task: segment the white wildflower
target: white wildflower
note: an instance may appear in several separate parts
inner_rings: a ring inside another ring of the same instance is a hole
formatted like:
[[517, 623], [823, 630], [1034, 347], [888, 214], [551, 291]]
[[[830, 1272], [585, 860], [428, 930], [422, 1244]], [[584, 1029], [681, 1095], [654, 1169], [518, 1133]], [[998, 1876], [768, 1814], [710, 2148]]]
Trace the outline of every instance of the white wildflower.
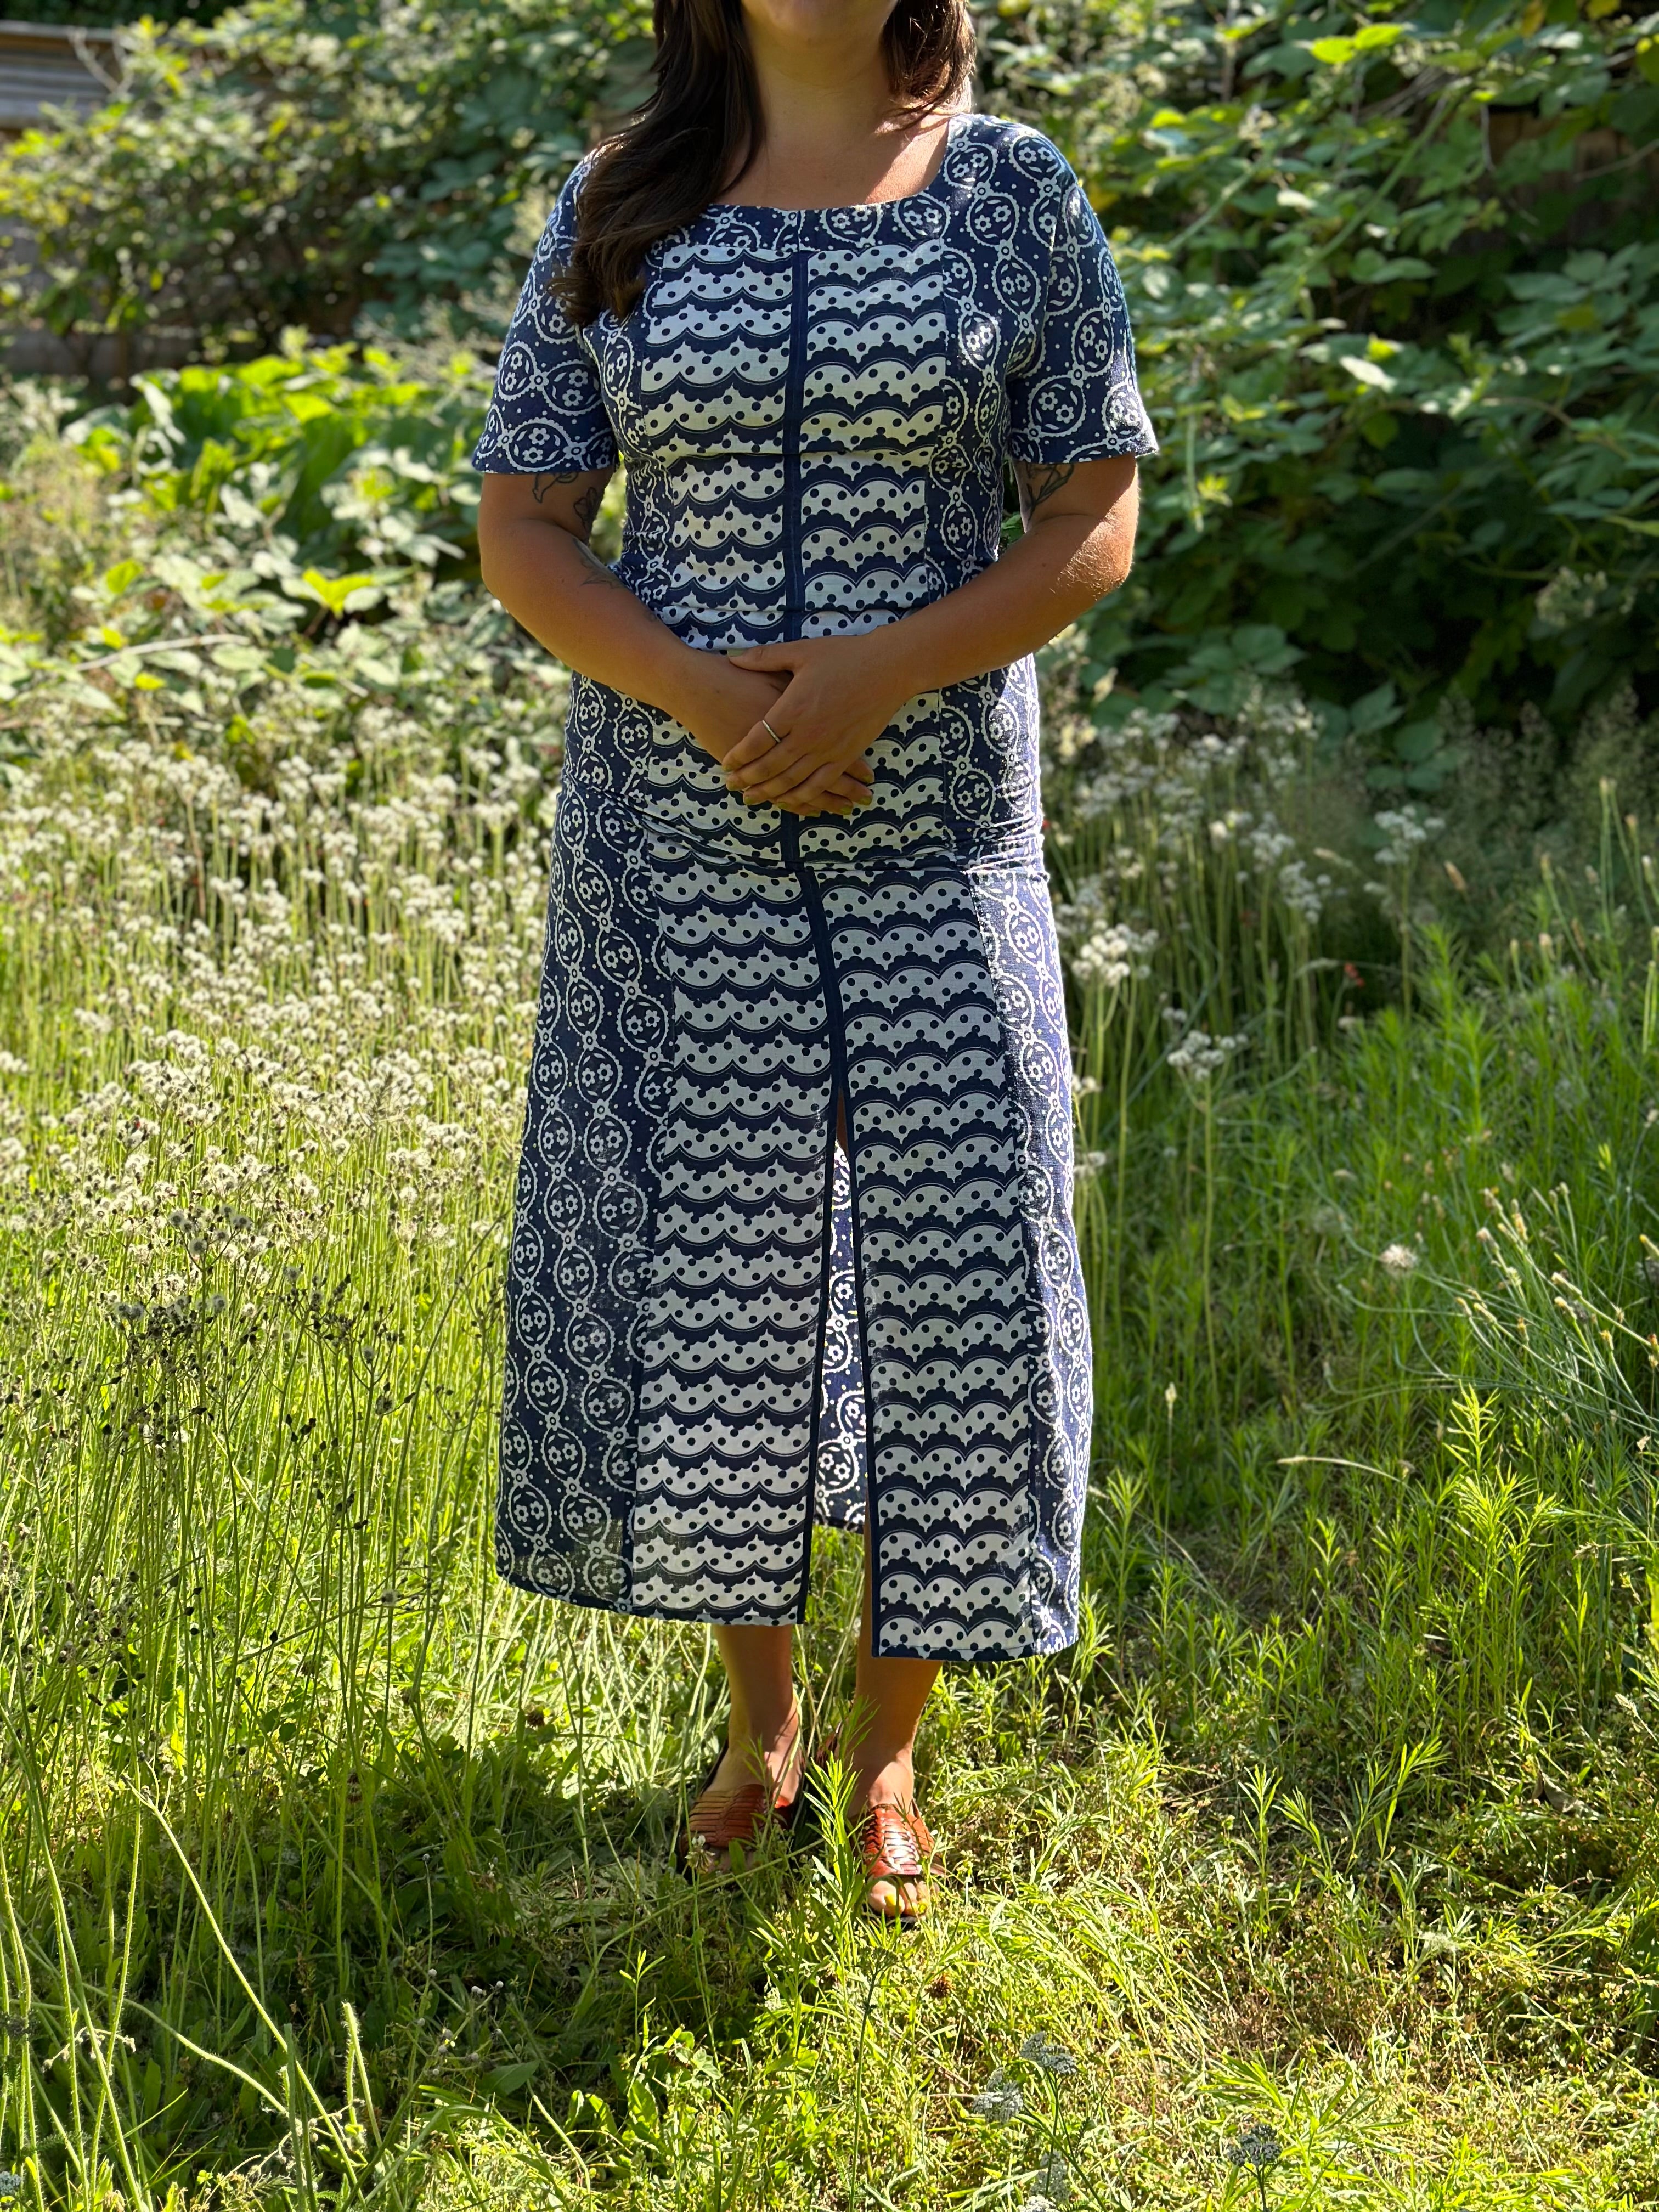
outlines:
[[1442, 817], [1424, 815], [1414, 805], [1398, 810], [1382, 809], [1372, 817], [1376, 827], [1383, 833], [1384, 842], [1375, 854], [1379, 865], [1385, 868], [1407, 866], [1420, 847], [1443, 830], [1445, 823]]
[[1397, 1279], [1401, 1279], [1412, 1273], [1419, 1264], [1419, 1255], [1412, 1248], [1396, 1241], [1389, 1244], [1380, 1253], [1378, 1263], [1387, 1273]]
[[1248, 839], [1251, 857], [1255, 866], [1264, 872], [1273, 870], [1294, 848], [1295, 840], [1281, 828], [1272, 813], [1266, 813], [1249, 830]]
[[1018, 2118], [1024, 2107], [1022, 2090], [1003, 2068], [997, 2068], [985, 2086], [969, 2102], [969, 2110], [977, 2117], [988, 2118], [998, 2124], [1005, 2124]]
[[1061, 2153], [1056, 2150], [1052, 2152], [1038, 2172], [1039, 2194], [1035, 2202], [1046, 2202], [1056, 2207], [1066, 2205], [1072, 2195], [1068, 2162]]
[[1304, 860], [1297, 859], [1288, 861], [1278, 871], [1277, 885], [1279, 896], [1294, 914], [1310, 926], [1318, 921], [1334, 886], [1328, 872], [1311, 874]]
[[1079, 2070], [1076, 2059], [1069, 2051], [1050, 2041], [1043, 2031], [1038, 2030], [1027, 2038], [1021, 2046], [1020, 2057], [1048, 2074], [1061, 2077], [1074, 2075]]
[[1080, 988], [1117, 989], [1126, 981], [1144, 980], [1150, 974], [1150, 957], [1158, 940], [1156, 930], [1139, 931], [1124, 923], [1096, 930], [1073, 956], [1071, 964], [1073, 978]]
[[1248, 1041], [1243, 1035], [1212, 1037], [1201, 1029], [1188, 1031], [1166, 1054], [1167, 1066], [1185, 1081], [1195, 1085], [1206, 1084]]

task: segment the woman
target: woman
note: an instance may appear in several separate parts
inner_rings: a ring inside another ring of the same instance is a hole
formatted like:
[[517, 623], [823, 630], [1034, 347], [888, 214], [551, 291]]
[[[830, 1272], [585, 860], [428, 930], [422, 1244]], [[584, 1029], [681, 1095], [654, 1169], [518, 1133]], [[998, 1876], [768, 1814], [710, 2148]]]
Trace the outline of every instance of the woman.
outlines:
[[[804, 1616], [814, 1518], [866, 1528], [866, 1595], [849, 1767], [873, 1911], [910, 1917], [925, 1907], [931, 1840], [915, 1804], [912, 1743], [939, 1666], [1049, 1654], [1073, 1640], [1091, 1402], [1088, 1329], [1070, 1214], [1072, 1111], [1060, 981], [1042, 862], [1032, 651], [1123, 580], [1133, 546], [1137, 455], [1152, 452], [1120, 287], [1101, 228], [1060, 155], [1034, 131], [963, 112], [972, 40], [963, 0], [657, 0], [658, 89], [635, 123], [581, 163], [557, 199], [506, 339], [477, 466], [483, 580], [520, 623], [574, 671], [555, 837], [549, 928], [510, 1263], [497, 1564], [509, 1581], [588, 1606], [713, 1624], [732, 1692], [727, 1747], [688, 1822], [692, 1844], [716, 1852], [794, 1808], [804, 1778], [790, 1626]], [[629, 492], [621, 560], [607, 568], [586, 542], [620, 452]], [[1024, 534], [999, 559], [1006, 465], [1012, 463]]]

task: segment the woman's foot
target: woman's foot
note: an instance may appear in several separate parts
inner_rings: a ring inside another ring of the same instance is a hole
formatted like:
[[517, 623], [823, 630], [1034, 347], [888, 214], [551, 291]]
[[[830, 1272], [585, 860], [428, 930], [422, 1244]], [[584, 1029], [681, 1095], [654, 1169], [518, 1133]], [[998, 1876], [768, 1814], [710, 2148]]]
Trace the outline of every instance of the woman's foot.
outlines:
[[769, 1739], [753, 1735], [734, 1742], [732, 1731], [728, 1729], [728, 1741], [706, 1794], [727, 1794], [757, 1784], [763, 1784], [770, 1793], [774, 1808], [781, 1811], [793, 1801], [800, 1784], [804, 1762], [804, 1742], [798, 1705]]
[[727, 1747], [687, 1816], [684, 1853], [688, 1863], [712, 1866], [728, 1857], [733, 1846], [750, 1849], [764, 1825], [775, 1820], [787, 1826], [797, 1808], [805, 1761], [799, 1708], [793, 1710], [787, 1723], [769, 1738], [728, 1736]]
[[927, 1875], [934, 1855], [934, 1842], [916, 1806], [913, 1759], [908, 1748], [869, 1773], [856, 1773], [851, 1800], [853, 1835], [864, 1856], [867, 1881], [866, 1907], [875, 1917], [912, 1923], [927, 1915], [932, 1902]]

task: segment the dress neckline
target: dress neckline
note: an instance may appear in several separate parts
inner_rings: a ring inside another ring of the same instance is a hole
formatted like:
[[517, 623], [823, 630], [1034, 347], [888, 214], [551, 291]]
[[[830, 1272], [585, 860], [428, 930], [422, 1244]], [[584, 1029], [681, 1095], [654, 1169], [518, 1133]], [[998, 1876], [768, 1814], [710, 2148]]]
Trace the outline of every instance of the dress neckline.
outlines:
[[972, 110], [956, 110], [948, 118], [943, 148], [928, 179], [915, 191], [890, 198], [812, 208], [784, 208], [765, 204], [736, 203], [721, 200], [709, 201], [704, 211], [707, 216], [739, 217], [750, 220], [763, 217], [797, 222], [816, 218], [834, 218], [841, 221], [880, 216], [888, 210], [913, 208], [933, 198], [943, 182], [963, 126], [977, 118]]

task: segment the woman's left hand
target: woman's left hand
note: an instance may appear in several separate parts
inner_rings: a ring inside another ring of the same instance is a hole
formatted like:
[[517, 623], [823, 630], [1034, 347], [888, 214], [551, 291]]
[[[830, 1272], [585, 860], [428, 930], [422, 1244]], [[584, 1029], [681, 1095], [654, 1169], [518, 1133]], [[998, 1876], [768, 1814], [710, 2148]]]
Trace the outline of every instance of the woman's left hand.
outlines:
[[916, 688], [905, 673], [889, 626], [856, 637], [792, 641], [734, 652], [727, 656], [734, 666], [754, 672], [787, 675], [790, 679], [765, 717], [772, 730], [759, 722], [723, 757], [727, 786], [752, 805], [775, 803], [787, 795], [793, 811], [807, 811], [811, 800], [830, 789], [844, 771], [860, 761]]

